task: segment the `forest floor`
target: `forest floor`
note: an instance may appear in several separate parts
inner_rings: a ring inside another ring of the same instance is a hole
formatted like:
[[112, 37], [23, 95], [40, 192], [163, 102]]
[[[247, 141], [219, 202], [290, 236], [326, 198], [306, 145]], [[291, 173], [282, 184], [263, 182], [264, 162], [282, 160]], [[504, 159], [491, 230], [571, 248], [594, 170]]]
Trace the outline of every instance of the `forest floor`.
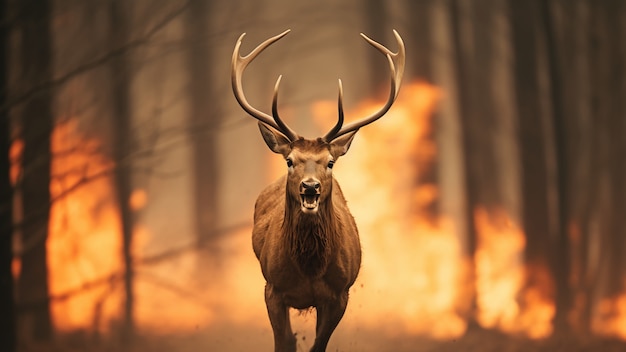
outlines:
[[[478, 329], [470, 332], [457, 339], [445, 341], [439, 341], [421, 337], [398, 336], [394, 337], [377, 336], [374, 332], [361, 331], [356, 337], [343, 334], [334, 335], [328, 348], [328, 352], [454, 352], [462, 351], [470, 352], [626, 352], [626, 341], [595, 337], [583, 338], [578, 336], [560, 337], [552, 337], [542, 340], [533, 340], [509, 336], [495, 331]], [[155, 352], [212, 351], [218, 352], [245, 351], [272, 351], [272, 336], [266, 331], [240, 331], [235, 334], [226, 327], [186, 335], [150, 336], [143, 335], [130, 344], [124, 344], [104, 337], [96, 338], [80, 334], [57, 336], [54, 343], [38, 344], [21, 342], [18, 352], [107, 352], [111, 351], [130, 352], [148, 351]], [[298, 336], [298, 351], [306, 352], [312, 343], [312, 337]]]

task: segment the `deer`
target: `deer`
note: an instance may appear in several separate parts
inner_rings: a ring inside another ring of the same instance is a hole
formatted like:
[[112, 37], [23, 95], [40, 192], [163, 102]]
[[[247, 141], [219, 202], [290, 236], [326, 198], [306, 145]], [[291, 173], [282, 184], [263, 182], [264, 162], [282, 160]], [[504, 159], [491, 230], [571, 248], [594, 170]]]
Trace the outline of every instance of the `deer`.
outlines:
[[245, 33], [240, 36], [234, 48], [231, 65], [232, 88], [236, 99], [245, 112], [257, 120], [262, 138], [272, 152], [282, 155], [286, 162], [287, 173], [261, 191], [255, 203], [252, 234], [252, 245], [266, 282], [264, 296], [273, 335], [275, 352], [296, 352], [297, 340], [291, 329], [289, 309], [316, 310], [316, 333], [311, 352], [325, 351], [331, 336], [345, 313], [350, 288], [355, 282], [361, 266], [361, 246], [357, 226], [338, 183], [332, 174], [333, 166], [348, 150], [358, 130], [384, 116], [396, 99], [401, 83], [405, 62], [405, 49], [403, 41], [397, 31], [393, 31], [398, 47], [395, 53], [361, 33], [363, 38], [386, 57], [390, 70], [390, 91], [386, 104], [377, 112], [344, 126], [343, 97], [342, 82], [339, 78], [338, 109], [337, 123], [325, 136], [314, 139], [306, 139], [287, 126], [278, 113], [278, 93], [282, 75], [278, 77], [274, 87], [271, 116], [257, 109], [248, 103], [242, 88], [242, 75], [247, 66], [265, 49], [289, 33], [290, 29], [266, 40], [245, 56], [241, 56], [240, 49]]

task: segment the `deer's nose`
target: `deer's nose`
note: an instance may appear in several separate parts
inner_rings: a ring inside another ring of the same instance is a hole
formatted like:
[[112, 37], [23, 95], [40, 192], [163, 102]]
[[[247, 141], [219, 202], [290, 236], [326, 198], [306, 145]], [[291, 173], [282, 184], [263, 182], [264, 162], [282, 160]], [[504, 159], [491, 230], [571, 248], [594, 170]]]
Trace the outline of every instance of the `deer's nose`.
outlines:
[[320, 182], [313, 180], [311, 181], [302, 181], [301, 184], [301, 192], [305, 194], [316, 194], [320, 192], [320, 188], [321, 188]]

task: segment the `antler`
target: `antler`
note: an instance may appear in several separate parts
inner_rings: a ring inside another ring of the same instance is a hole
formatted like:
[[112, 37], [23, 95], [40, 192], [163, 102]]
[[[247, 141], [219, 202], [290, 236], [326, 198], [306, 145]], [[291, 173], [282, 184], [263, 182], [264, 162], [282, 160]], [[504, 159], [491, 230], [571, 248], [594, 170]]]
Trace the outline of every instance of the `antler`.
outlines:
[[277, 98], [280, 81], [282, 76], [279, 76], [275, 85], [273, 97], [272, 112], [273, 116], [264, 113], [250, 105], [247, 100], [243, 92], [241, 79], [243, 72], [249, 63], [255, 59], [261, 52], [269, 46], [283, 37], [291, 31], [287, 30], [282, 33], [268, 39], [260, 44], [251, 52], [246, 56], [242, 57], [239, 52], [242, 41], [245, 35], [245, 32], [240, 36], [235, 46], [232, 58], [231, 71], [232, 88], [236, 99], [242, 108], [253, 117], [283, 133], [292, 142], [300, 137], [282, 121], [279, 116], [277, 110]]
[[[370, 44], [387, 57], [391, 73], [391, 84], [390, 93], [386, 104], [377, 112], [367, 117], [342, 127], [343, 123], [343, 94], [341, 80], [339, 80], [339, 91], [338, 104], [339, 116], [337, 124], [322, 138], [326, 141], [329, 142], [338, 137], [361, 128], [362, 127], [375, 121], [384, 115], [390, 109], [398, 94], [404, 70], [405, 62], [405, 47], [402, 39], [396, 30], [393, 30], [398, 46], [398, 52], [394, 53], [379, 43], [371, 39], [361, 32], [361, 36]], [[396, 58], [397, 66], [393, 63]]]

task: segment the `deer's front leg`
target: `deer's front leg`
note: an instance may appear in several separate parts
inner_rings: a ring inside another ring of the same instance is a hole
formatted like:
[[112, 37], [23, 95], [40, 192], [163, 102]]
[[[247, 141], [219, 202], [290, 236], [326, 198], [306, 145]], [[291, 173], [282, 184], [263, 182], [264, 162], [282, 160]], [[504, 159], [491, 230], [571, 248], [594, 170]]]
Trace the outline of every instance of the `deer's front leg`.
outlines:
[[346, 291], [339, 296], [337, 300], [329, 301], [319, 305], [317, 308], [316, 336], [314, 344], [310, 351], [313, 352], [322, 352], [326, 351], [326, 347], [333, 332], [342, 318], [347, 306], [348, 296], [348, 292]]
[[296, 352], [296, 339], [291, 328], [288, 308], [284, 303], [280, 295], [275, 293], [271, 285], [268, 282], [265, 287], [265, 299], [269, 317], [273, 331], [274, 339], [274, 348], [275, 352]]

